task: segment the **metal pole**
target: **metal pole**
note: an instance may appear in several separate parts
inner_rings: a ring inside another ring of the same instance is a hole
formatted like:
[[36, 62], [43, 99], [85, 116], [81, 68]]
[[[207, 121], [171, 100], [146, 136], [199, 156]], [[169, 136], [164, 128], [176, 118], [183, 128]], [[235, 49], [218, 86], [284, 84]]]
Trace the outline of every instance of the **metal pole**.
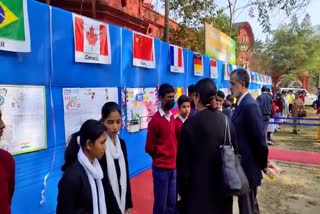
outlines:
[[169, 0], [165, 0], [165, 24], [164, 28], [165, 26], [164, 33], [164, 41], [168, 42], [169, 40], [169, 26], [170, 28], [169, 23]]

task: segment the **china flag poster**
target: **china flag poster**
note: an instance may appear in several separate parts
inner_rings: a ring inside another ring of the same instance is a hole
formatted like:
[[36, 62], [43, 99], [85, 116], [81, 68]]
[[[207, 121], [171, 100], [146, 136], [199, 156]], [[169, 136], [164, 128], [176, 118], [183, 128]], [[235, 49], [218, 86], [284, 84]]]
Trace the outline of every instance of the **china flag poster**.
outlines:
[[105, 23], [101, 22], [82, 16], [73, 13], [74, 43], [75, 41], [75, 61], [77, 62], [86, 63], [111, 64], [111, 50], [109, 29], [109, 25]]
[[154, 39], [151, 37], [135, 32], [133, 32], [133, 65], [135, 66], [147, 68], [155, 68], [156, 66], [155, 56], [154, 45]]

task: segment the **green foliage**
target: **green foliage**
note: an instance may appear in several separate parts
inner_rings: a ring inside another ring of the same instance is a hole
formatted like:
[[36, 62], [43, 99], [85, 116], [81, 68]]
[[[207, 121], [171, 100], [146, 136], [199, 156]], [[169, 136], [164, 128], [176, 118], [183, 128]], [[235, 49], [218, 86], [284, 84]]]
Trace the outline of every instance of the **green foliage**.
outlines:
[[266, 43], [265, 43], [260, 40], [256, 40], [254, 44], [254, 47], [252, 51], [252, 58], [254, 59], [250, 64], [251, 67], [248, 69], [256, 71], [262, 71], [270, 75], [272, 72], [270, 64], [271, 66], [271, 64], [267, 49], [267, 47]]
[[281, 80], [284, 85], [287, 85], [295, 80], [300, 76], [308, 72], [311, 78], [311, 82], [315, 82], [320, 70], [320, 35], [313, 32], [312, 24], [310, 19], [310, 15], [306, 14], [303, 20], [299, 24], [298, 18], [294, 15], [288, 24], [284, 24], [271, 33], [271, 37], [264, 43], [257, 41], [253, 54], [257, 64], [260, 66], [259, 70], [263, 70], [274, 76], [281, 76]]
[[208, 21], [212, 18], [215, 17], [216, 11], [216, 6], [213, 0], [171, 0], [169, 5], [171, 18], [172, 17], [180, 23], [185, 26], [192, 29], [197, 29], [203, 27], [203, 25], [204, 21]]
[[[248, 0], [246, 5], [238, 6], [238, 0], [225, 0], [226, 2], [227, 8], [218, 8], [214, 0], [170, 0], [170, 17], [171, 17], [181, 24], [180, 29], [174, 30], [170, 29], [170, 42], [190, 49], [202, 53], [204, 49], [204, 32], [203, 30], [205, 22], [209, 23], [223, 32], [235, 39], [238, 33], [238, 29], [233, 26], [233, 22], [235, 14], [238, 11], [245, 8], [249, 9], [249, 15], [253, 17], [256, 16], [264, 32], [271, 32], [270, 15], [274, 10], [284, 11], [289, 16], [295, 14], [297, 10], [305, 8], [309, 4], [310, 0]], [[187, 34], [191, 38], [186, 38]], [[192, 32], [194, 36], [191, 36]]]
[[297, 76], [306, 71], [316, 71], [320, 69], [319, 58], [320, 60], [320, 36], [313, 33], [311, 21], [309, 15], [307, 14], [301, 23], [299, 23], [297, 17], [294, 16], [289, 24], [284, 25], [280, 27], [272, 33], [272, 38], [267, 43], [267, 50], [271, 63], [271, 68], [273, 72], [279, 72], [282, 74], [295, 73]]
[[[199, 22], [198, 25], [190, 25], [186, 22], [182, 22], [177, 30], [170, 29], [170, 34], [169, 41], [174, 44], [178, 45], [203, 54], [204, 52], [205, 41], [205, 37], [204, 24]], [[221, 31], [225, 33], [230, 35], [234, 39], [236, 39], [238, 33], [238, 29], [232, 25], [230, 29], [229, 21], [229, 17], [221, 10], [217, 10], [215, 16], [203, 18], [203, 23], [205, 22], [210, 24]]]
[[276, 11], [279, 13], [284, 12], [287, 17], [290, 17], [295, 15], [300, 11], [304, 10], [310, 3], [311, 0], [249, 0], [247, 4], [241, 8], [245, 7], [249, 8], [249, 15], [252, 17], [257, 17], [258, 22], [259, 22], [262, 27], [264, 33], [271, 33], [270, 13]]

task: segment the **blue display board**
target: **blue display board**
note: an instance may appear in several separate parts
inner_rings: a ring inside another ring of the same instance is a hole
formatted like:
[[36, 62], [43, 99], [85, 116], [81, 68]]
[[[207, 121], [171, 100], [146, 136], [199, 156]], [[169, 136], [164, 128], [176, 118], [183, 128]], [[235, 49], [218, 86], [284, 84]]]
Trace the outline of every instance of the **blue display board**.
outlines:
[[[28, 0], [28, 5], [32, 53], [16, 53], [0, 51], [0, 84], [42, 85], [46, 87], [47, 99], [47, 124], [48, 148], [41, 151], [15, 156], [16, 166], [16, 186], [12, 208], [12, 214], [45, 213], [55, 213], [58, 183], [62, 174], [60, 169], [63, 163], [65, 145], [64, 122], [62, 92], [62, 88], [67, 87], [122, 87], [155, 87], [162, 83], [169, 83], [176, 87], [184, 87], [186, 91], [188, 85], [194, 84], [199, 80], [210, 75], [209, 57], [203, 56], [204, 77], [196, 77], [193, 73], [193, 51], [183, 49], [184, 73], [170, 73], [169, 68], [169, 44], [155, 39], [155, 49], [156, 69], [137, 68], [132, 65], [132, 31], [110, 25], [110, 35], [112, 55], [112, 61], [111, 65], [74, 63], [74, 45], [72, 17], [72, 13], [56, 8], [49, 8], [49, 6], [32, 0]], [[121, 137], [126, 141], [128, 152], [130, 175], [134, 176], [147, 169], [151, 166], [151, 160], [144, 150], [146, 135], [146, 130], [135, 133], [128, 133], [125, 128], [121, 132]], [[219, 88], [229, 88], [229, 81], [223, 80], [224, 63], [217, 60], [219, 77], [214, 80]], [[49, 172], [45, 192], [45, 202], [40, 204], [42, 197], [41, 191], [44, 190], [44, 178]], [[261, 85], [254, 84], [249, 88], [257, 88]]]

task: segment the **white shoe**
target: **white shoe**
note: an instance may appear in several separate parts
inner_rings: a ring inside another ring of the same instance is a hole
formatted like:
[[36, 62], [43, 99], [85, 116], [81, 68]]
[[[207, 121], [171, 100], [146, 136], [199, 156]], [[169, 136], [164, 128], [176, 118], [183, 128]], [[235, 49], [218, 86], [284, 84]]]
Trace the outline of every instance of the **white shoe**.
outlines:
[[267, 141], [267, 145], [273, 145], [273, 142], [269, 141]]

